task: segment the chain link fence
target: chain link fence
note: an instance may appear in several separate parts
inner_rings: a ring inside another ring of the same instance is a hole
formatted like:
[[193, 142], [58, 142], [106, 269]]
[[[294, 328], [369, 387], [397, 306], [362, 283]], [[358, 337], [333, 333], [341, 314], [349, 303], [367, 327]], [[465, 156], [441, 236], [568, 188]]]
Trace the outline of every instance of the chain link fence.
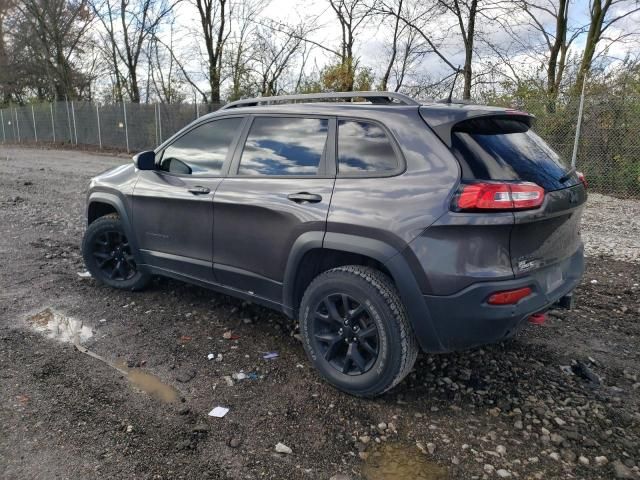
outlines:
[[196, 104], [122, 104], [102, 105], [86, 102], [71, 101], [10, 107], [0, 110], [0, 119], [2, 126], [0, 137], [3, 143], [28, 143], [56, 144], [66, 146], [75, 146], [79, 145], [130, 152], [152, 149], [186, 125], [200, 116], [218, 109], [220, 105]]
[[[80, 145], [131, 152], [152, 149], [187, 124], [202, 115], [218, 109], [220, 105], [194, 104], [123, 104], [102, 105], [75, 101], [12, 107], [0, 110], [0, 119], [2, 124], [1, 139], [3, 143], [41, 143], [68, 146]], [[640, 198], [640, 97], [607, 95], [585, 96], [582, 125], [577, 154], [577, 168], [584, 173], [593, 191], [623, 198]], [[578, 115], [579, 97], [562, 97], [551, 106], [546, 98], [536, 96], [508, 102], [508, 106], [519, 108], [535, 114], [537, 119], [534, 129], [569, 163], [572, 154]]]
[[[618, 95], [613, 92], [599, 95], [585, 95], [581, 129], [578, 143], [576, 168], [585, 174], [591, 190], [601, 193], [622, 198], [640, 198], [640, 96]], [[534, 130], [546, 140], [569, 165], [572, 156], [579, 110], [580, 96], [574, 97], [562, 97], [551, 106], [546, 99], [538, 97], [528, 98], [517, 102], [514, 106], [537, 115]]]

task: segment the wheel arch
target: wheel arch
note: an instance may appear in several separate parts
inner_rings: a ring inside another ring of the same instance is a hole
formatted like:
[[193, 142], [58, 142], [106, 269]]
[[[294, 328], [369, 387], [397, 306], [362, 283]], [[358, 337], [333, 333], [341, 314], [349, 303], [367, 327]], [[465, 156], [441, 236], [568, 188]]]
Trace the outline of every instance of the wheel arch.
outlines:
[[392, 246], [380, 240], [352, 235], [332, 232], [307, 232], [299, 237], [293, 246], [286, 267], [283, 288], [283, 309], [288, 316], [295, 317], [303, 294], [310, 282], [321, 272], [339, 266], [354, 264], [371, 266], [388, 275], [394, 283], [405, 307], [414, 332], [422, 349], [428, 351], [444, 351], [431, 316], [428, 310], [414, 273], [404, 255]]
[[97, 191], [90, 194], [87, 203], [86, 217], [88, 225], [104, 215], [115, 213], [119, 216], [123, 228], [132, 248], [132, 252], [138, 264], [142, 264], [138, 248], [137, 240], [133, 230], [128, 211], [123, 200], [118, 195], [108, 192]]

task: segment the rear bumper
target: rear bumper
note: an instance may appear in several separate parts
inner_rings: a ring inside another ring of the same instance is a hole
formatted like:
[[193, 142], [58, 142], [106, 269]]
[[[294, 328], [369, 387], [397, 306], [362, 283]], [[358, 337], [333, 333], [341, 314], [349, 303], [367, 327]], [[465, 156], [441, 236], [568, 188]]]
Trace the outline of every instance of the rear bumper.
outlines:
[[[496, 342], [513, 336], [531, 314], [546, 310], [563, 297], [571, 292], [579, 283], [584, 270], [583, 248], [581, 247], [574, 255], [560, 262], [512, 280], [476, 283], [453, 295], [444, 296], [424, 295], [423, 297], [440, 344], [436, 350], [440, 352], [465, 349]], [[514, 305], [497, 306], [486, 303], [487, 299], [493, 292], [521, 288], [528, 286], [533, 290], [532, 294]], [[418, 339], [425, 350], [434, 351], [427, 345], [434, 345], [429, 339]]]

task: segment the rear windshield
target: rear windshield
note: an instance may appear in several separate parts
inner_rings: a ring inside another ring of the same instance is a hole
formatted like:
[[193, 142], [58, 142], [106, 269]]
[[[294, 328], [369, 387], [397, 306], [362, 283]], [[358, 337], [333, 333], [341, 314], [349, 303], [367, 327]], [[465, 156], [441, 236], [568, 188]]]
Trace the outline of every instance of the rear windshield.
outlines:
[[578, 183], [576, 175], [563, 182], [558, 180], [566, 174], [568, 169], [557, 154], [536, 134], [529, 129], [529, 125], [523, 121], [493, 117], [465, 121], [455, 126], [452, 133], [452, 146], [461, 166], [463, 180], [469, 181], [478, 180], [519, 181], [534, 182], [548, 191], [558, 190]]

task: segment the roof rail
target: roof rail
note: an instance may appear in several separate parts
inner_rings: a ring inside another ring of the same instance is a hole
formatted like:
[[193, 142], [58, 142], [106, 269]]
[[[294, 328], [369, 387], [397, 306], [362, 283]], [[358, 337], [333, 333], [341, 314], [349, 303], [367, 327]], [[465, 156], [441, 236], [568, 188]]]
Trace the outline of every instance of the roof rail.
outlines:
[[261, 104], [306, 102], [315, 101], [330, 101], [335, 99], [354, 98], [364, 98], [375, 104], [391, 104], [395, 102], [404, 105], [420, 105], [420, 102], [406, 95], [400, 93], [394, 92], [354, 91], [355, 92], [334, 92], [310, 94], [288, 95], [264, 97], [260, 97], [238, 100], [224, 105], [220, 110], [248, 106], [257, 106]]

